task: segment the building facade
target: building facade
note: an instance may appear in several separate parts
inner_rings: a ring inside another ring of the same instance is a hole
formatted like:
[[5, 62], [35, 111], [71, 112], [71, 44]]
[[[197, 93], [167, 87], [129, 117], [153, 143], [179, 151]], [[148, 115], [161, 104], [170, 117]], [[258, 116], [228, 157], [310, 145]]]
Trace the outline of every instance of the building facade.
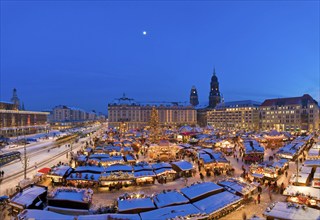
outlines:
[[61, 105], [54, 107], [52, 111], [52, 122], [75, 122], [79, 121], [96, 120], [97, 116], [95, 112], [87, 112], [83, 110], [78, 108], [70, 107], [64, 105]]
[[308, 94], [304, 94], [304, 95], [300, 97], [296, 97], [273, 99], [268, 99], [264, 101], [260, 107], [260, 126], [262, 130], [272, 130], [274, 129], [278, 131], [313, 131], [319, 129], [319, 107], [317, 102]]
[[207, 124], [212, 126], [217, 129], [228, 130], [259, 130], [259, 107], [261, 103], [249, 100], [240, 101], [221, 103], [216, 106], [216, 108], [207, 111]]
[[9, 137], [23, 135], [32, 134], [41, 132], [45, 132], [49, 129], [49, 125], [47, 122], [47, 117], [49, 113], [45, 112], [27, 111], [19, 110], [18, 105], [20, 103], [12, 103], [0, 102], [0, 135], [2, 136]]
[[[124, 96], [117, 101], [119, 102], [108, 104], [108, 121], [109, 127], [120, 127], [124, 125], [129, 129], [142, 128], [149, 125], [153, 105], [144, 105], [138, 104], [132, 99], [131, 99]], [[159, 120], [159, 124], [162, 126], [169, 126], [187, 124], [196, 124], [196, 111], [193, 106], [185, 106], [174, 103], [170, 104], [162, 104], [155, 106], [158, 112]]]

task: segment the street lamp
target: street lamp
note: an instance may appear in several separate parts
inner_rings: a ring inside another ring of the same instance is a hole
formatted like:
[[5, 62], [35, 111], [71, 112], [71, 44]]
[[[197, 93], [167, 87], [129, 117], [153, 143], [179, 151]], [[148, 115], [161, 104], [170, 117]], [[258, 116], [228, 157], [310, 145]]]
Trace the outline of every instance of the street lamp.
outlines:
[[26, 145], [26, 141], [25, 139], [23, 140], [24, 144], [24, 159], [21, 161], [23, 165], [24, 173], [24, 179], [26, 179], [27, 173], [27, 168], [29, 164], [29, 158], [27, 156]]

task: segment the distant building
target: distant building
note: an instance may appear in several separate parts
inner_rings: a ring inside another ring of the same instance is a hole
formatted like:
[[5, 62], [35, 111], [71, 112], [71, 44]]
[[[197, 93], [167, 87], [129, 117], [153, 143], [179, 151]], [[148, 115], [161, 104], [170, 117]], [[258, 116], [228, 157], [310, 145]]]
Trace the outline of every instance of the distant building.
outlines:
[[195, 86], [192, 86], [192, 88], [190, 94], [190, 104], [193, 106], [197, 106], [199, 103], [197, 90]]
[[15, 105], [16, 105], [19, 110], [21, 109], [20, 100], [17, 95], [17, 91], [15, 87], [13, 90], [13, 94], [11, 100], [11, 102]]
[[60, 105], [55, 107], [54, 107], [50, 116], [50, 122], [51, 128], [56, 129], [66, 129], [74, 127], [82, 126], [93, 123], [97, 121], [104, 121], [99, 117], [97, 116], [96, 112], [92, 111], [91, 112], [87, 112], [79, 108], [64, 106], [66, 105]]
[[246, 130], [259, 130], [259, 107], [261, 103], [249, 100], [243, 101], [238, 101], [222, 103], [218, 104], [214, 109], [207, 111], [207, 124], [213, 126], [214, 128], [226, 130], [237, 130], [241, 129]]
[[0, 102], [0, 135], [8, 137], [31, 134], [47, 131], [49, 126], [47, 122], [47, 117], [49, 113], [45, 112], [27, 111], [19, 110], [18, 106], [19, 104], [18, 100], [15, 100], [15, 103]]
[[214, 69], [210, 84], [209, 100], [209, 104], [208, 106], [200, 107], [198, 104], [197, 109], [197, 124], [202, 127], [203, 127], [207, 126], [208, 122], [208, 112], [214, 109], [222, 100], [222, 95], [220, 94], [218, 78], [217, 79], [215, 68]]
[[[137, 128], [141, 128], [148, 125], [150, 121], [150, 118], [153, 105], [142, 105], [137, 103], [132, 99], [128, 98], [124, 95], [122, 98], [118, 99], [118, 102], [108, 104], [108, 117], [109, 127], [119, 127], [124, 124], [128, 129]], [[193, 106], [180, 105], [177, 103], [167, 103], [155, 106], [158, 112], [160, 125], [166, 125], [170, 126], [174, 125], [191, 124], [196, 124], [196, 111]]]
[[211, 79], [210, 87], [209, 100], [209, 108], [214, 108], [215, 106], [221, 102], [221, 97], [219, 89], [219, 84], [218, 79], [216, 75], [215, 68], [213, 74], [213, 75]]
[[272, 130], [274, 129], [278, 131], [314, 131], [319, 129], [319, 108], [318, 104], [310, 95], [304, 94], [303, 96], [299, 97], [282, 98], [274, 99], [268, 99], [263, 102], [260, 107], [260, 126], [262, 130]]
[[93, 121], [97, 119], [97, 115], [94, 111], [88, 112], [85, 111], [81, 109], [73, 107], [69, 107], [64, 105], [61, 105], [54, 107], [52, 111], [52, 122], [76, 122], [89, 121]]

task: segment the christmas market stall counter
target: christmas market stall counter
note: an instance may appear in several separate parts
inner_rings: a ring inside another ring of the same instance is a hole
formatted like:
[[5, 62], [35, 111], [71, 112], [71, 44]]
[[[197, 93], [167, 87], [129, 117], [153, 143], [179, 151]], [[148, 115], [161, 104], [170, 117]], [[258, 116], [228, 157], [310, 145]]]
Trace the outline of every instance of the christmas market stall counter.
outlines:
[[290, 185], [284, 190], [283, 195], [287, 195], [287, 201], [306, 205], [315, 208], [320, 209], [320, 189], [315, 188], [307, 186], [298, 186]]
[[281, 202], [277, 202], [270, 205], [263, 214], [266, 218], [268, 220], [299, 220], [297, 219], [305, 220], [309, 219], [316, 220], [320, 220], [319, 210], [308, 207], [304, 205], [300, 205], [292, 203]]
[[66, 181], [68, 186], [73, 186], [81, 188], [85, 188], [90, 187], [94, 188], [98, 186], [99, 185], [99, 181], [101, 174], [92, 173], [80, 172], [73, 172], [67, 177]]
[[47, 200], [48, 204], [47, 209], [48, 211], [52, 211], [63, 214], [77, 215], [84, 214], [88, 214], [89, 210], [92, 200], [93, 191], [89, 188], [90, 189], [81, 189], [70, 187], [58, 187], [48, 193]]
[[11, 212], [13, 216], [15, 216], [19, 213], [25, 209], [42, 209], [44, 206], [44, 202], [46, 201], [47, 191], [47, 187], [39, 185], [34, 185], [32, 184], [20, 189], [17, 192], [10, 196], [9, 208], [10, 214]]
[[111, 156], [108, 154], [92, 154], [94, 155], [90, 155], [88, 159], [88, 163], [95, 164], [93, 165], [98, 165], [100, 164], [105, 167], [115, 164], [124, 164], [125, 162], [123, 156], [119, 155]]
[[108, 186], [110, 190], [115, 189], [119, 189], [125, 186], [125, 187], [131, 185], [135, 182], [135, 179], [132, 166], [130, 166], [122, 164], [115, 164], [106, 168], [105, 173], [101, 174], [101, 176], [99, 180], [100, 186]]
[[[250, 165], [250, 171], [253, 177], [260, 179], [274, 180], [278, 179], [280, 175], [284, 172], [284, 170], [288, 169], [288, 161], [285, 159], [281, 159], [281, 160], [273, 162], [267, 161], [257, 164], [258, 163], [254, 163]], [[262, 175], [262, 177], [260, 176], [258, 175]]]

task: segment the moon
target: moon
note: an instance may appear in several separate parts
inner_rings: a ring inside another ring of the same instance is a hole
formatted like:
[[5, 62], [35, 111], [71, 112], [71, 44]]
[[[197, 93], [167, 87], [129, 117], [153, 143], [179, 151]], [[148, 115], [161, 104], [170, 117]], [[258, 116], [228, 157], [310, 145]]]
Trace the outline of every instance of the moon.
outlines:
[[145, 31], [142, 32], [143, 35], [147, 35], [147, 32]]

